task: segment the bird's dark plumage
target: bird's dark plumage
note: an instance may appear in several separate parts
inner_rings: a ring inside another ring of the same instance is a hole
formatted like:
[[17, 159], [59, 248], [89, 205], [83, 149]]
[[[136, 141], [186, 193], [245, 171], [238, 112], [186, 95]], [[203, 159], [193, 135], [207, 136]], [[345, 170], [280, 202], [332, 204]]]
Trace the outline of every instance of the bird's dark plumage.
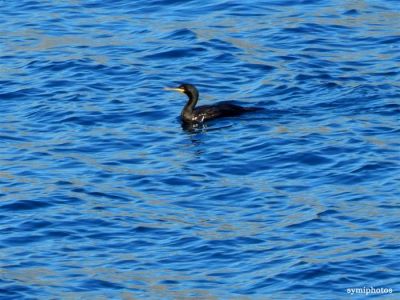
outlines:
[[247, 112], [256, 111], [262, 109], [255, 107], [241, 107], [241, 106], [225, 102], [221, 102], [214, 105], [207, 105], [195, 107], [198, 101], [199, 97], [199, 93], [195, 86], [188, 84], [182, 84], [177, 88], [167, 88], [167, 90], [173, 90], [181, 92], [187, 95], [189, 99], [188, 100], [181, 113], [181, 118], [184, 123], [201, 123], [212, 119], [224, 117], [231, 117], [240, 115]]

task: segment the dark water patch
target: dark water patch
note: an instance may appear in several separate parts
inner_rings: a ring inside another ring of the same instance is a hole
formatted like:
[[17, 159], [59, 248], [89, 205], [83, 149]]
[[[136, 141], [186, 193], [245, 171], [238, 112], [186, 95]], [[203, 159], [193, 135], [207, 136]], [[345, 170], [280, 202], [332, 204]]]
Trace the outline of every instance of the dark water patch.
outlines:
[[34, 299], [36, 298], [30, 295], [35, 294], [36, 294], [33, 288], [24, 286], [19, 284], [15, 284], [3, 282], [0, 282], [4, 288], [0, 288], [0, 291], [1, 295], [5, 295], [3, 296], [8, 298], [6, 299]]
[[31, 210], [45, 208], [51, 206], [52, 206], [52, 204], [45, 201], [33, 200], [18, 200], [13, 203], [0, 205], [0, 210], [10, 211]]
[[22, 236], [16, 236], [8, 238], [2, 239], [0, 242], [2, 245], [11, 246], [18, 246], [29, 245], [29, 244], [43, 241], [45, 238], [44, 236], [40, 235], [26, 235]]
[[176, 187], [179, 186], [187, 186], [193, 188], [201, 186], [200, 184], [196, 184], [191, 180], [184, 179], [177, 177], [173, 177], [163, 180], [162, 182], [168, 185]]
[[188, 48], [176, 50], [172, 50], [160, 52], [156, 54], [147, 55], [142, 58], [146, 60], [161, 59], [174, 59], [186, 57], [192, 57], [196, 55], [196, 53], [200, 53], [206, 51], [206, 49], [198, 47], [194, 47], [196, 48]]
[[20, 142], [29, 141], [29, 139], [16, 136], [2, 135], [0, 135], [0, 140], [4, 141], [2, 142], [13, 141], [18, 141]]
[[328, 209], [322, 212], [318, 213], [318, 217], [321, 218], [319, 217], [324, 217], [334, 215], [336, 215], [340, 212], [334, 209]]
[[85, 290], [93, 291], [91, 290], [96, 289], [101, 289], [105, 288], [110, 289], [122, 289], [123, 287], [121, 284], [109, 281], [94, 279], [90, 279], [92, 280], [87, 280], [79, 286]]
[[254, 69], [266, 72], [268, 72], [276, 68], [272, 67], [274, 66], [270, 66], [265, 64], [247, 64], [249, 63], [242, 65], [244, 68]]
[[389, 37], [385, 37], [381, 42], [385, 44], [394, 44], [399, 42], [400, 41], [400, 37], [398, 36], [387, 36]]
[[0, 99], [3, 100], [22, 99], [26, 99], [32, 96], [33, 95], [40, 94], [41, 92], [41, 90], [36, 88], [23, 88], [21, 89], [16, 91], [4, 93], [0, 93]]
[[396, 170], [398, 166], [396, 164], [390, 163], [369, 163], [371, 164], [367, 164], [351, 172], [353, 173], [368, 172], [372, 171], [376, 171], [380, 169], [385, 169], [386, 171], [395, 170]]
[[[101, 119], [97, 117], [92, 117], [92, 120], [90, 120], [90, 117], [86, 116], [78, 117], [72, 116], [74, 117], [69, 117], [62, 120], [60, 121], [63, 123], [75, 123], [84, 126], [92, 126], [96, 124], [96, 120], [97, 120]], [[60, 122], [59, 120], [58, 122]]]
[[[119, 195], [115, 193], [109, 193], [97, 192], [87, 191], [86, 189], [82, 188], [74, 188], [70, 191], [72, 191], [76, 193], [83, 193], [89, 196], [95, 197], [98, 198], [106, 198], [114, 200], [117, 200], [128, 201], [129, 199], [125, 197]], [[74, 197], [70, 197], [70, 199], [75, 200], [82, 201], [78, 198]]]
[[186, 28], [182, 29], [179, 29], [174, 31], [164, 38], [169, 39], [175, 39], [181, 41], [188, 41], [195, 40], [197, 37], [196, 33], [191, 30], [190, 30]]
[[342, 14], [345, 15], [353, 16], [358, 15], [360, 14], [358, 10], [356, 9], [351, 9], [346, 11]]

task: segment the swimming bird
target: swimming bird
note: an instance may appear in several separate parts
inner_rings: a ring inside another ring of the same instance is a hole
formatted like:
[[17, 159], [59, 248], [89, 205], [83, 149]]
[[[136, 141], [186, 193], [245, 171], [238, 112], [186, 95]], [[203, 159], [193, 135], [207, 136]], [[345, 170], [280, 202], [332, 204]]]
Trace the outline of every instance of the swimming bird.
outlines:
[[185, 94], [188, 96], [188, 100], [183, 109], [181, 113], [181, 118], [184, 123], [202, 123], [209, 120], [217, 118], [238, 116], [244, 113], [249, 112], [261, 110], [263, 108], [253, 107], [244, 107], [230, 103], [225, 102], [221, 102], [214, 105], [207, 105], [196, 107], [196, 105], [199, 99], [199, 93], [197, 89], [194, 85], [186, 83], [182, 83], [179, 87], [175, 88], [165, 88], [165, 90], [177, 91]]

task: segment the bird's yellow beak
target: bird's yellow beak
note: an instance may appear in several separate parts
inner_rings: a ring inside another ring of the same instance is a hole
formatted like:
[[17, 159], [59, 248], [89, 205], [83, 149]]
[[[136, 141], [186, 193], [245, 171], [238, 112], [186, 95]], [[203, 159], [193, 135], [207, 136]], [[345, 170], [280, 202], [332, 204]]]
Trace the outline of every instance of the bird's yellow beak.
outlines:
[[176, 91], [182, 93], [184, 93], [185, 92], [183, 88], [173, 88], [165, 87], [164, 90], [172, 91]]

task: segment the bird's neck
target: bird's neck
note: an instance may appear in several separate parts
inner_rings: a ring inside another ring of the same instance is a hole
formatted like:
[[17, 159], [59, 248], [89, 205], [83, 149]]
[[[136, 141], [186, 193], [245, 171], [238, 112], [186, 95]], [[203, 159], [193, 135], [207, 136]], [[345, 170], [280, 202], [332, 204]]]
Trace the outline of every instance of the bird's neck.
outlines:
[[184, 120], [191, 120], [193, 112], [194, 109], [198, 101], [199, 96], [198, 93], [194, 93], [196, 94], [192, 94], [188, 95], [188, 100], [182, 111], [181, 115]]

